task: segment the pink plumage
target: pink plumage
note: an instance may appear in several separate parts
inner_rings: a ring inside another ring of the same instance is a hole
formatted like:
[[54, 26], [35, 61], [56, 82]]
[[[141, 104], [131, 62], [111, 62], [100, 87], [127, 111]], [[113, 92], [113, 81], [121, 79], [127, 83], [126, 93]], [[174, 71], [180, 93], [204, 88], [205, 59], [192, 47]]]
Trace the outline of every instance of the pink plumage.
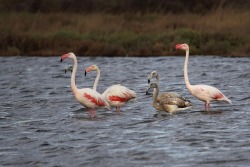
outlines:
[[186, 52], [186, 56], [184, 66], [184, 77], [186, 86], [190, 93], [194, 96], [200, 100], [204, 102], [204, 106], [205, 110], [210, 110], [210, 102], [215, 101], [224, 101], [231, 104], [231, 102], [221, 91], [214, 87], [207, 85], [192, 85], [189, 83], [188, 74], [188, 67], [187, 69], [189, 54], [189, 46], [186, 44], [177, 44], [175, 48], [178, 49], [185, 50]]
[[118, 84], [119, 85], [113, 85], [106, 89], [102, 95], [108, 102], [110, 105], [117, 108], [117, 112], [120, 112], [120, 107], [127, 103], [130, 100], [136, 98], [136, 93], [133, 91], [123, 86]]

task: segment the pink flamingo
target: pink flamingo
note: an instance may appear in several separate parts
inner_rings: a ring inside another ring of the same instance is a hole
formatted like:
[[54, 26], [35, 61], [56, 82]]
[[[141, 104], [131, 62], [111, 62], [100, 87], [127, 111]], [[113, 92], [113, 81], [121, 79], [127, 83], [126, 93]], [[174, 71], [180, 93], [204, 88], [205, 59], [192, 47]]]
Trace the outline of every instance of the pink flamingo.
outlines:
[[70, 52], [70, 53], [62, 55], [61, 58], [61, 62], [65, 59], [70, 58], [68, 59], [72, 59], [74, 64], [73, 67], [71, 77], [71, 85], [72, 91], [76, 99], [79, 103], [87, 108], [88, 108], [89, 117], [91, 117], [91, 113], [93, 113], [93, 116], [96, 117], [96, 114], [94, 110], [96, 108], [103, 107], [109, 109], [110, 109], [110, 106], [106, 100], [96, 91], [92, 89], [88, 88], [78, 89], [76, 86], [75, 81], [75, 77], [77, 69], [77, 59], [75, 55], [75, 54]]
[[[119, 115], [120, 113], [120, 107], [124, 105], [130, 100], [134, 98], [136, 98], [136, 93], [133, 91], [119, 84], [115, 85], [113, 85], [106, 89], [102, 95], [103, 98], [108, 102], [110, 106], [116, 107], [116, 111]], [[87, 73], [88, 72], [93, 71], [97, 71], [97, 75], [93, 86], [93, 89], [96, 90], [100, 77], [100, 69], [95, 65], [91, 65], [85, 69], [85, 77]]]
[[186, 52], [186, 56], [184, 66], [184, 77], [186, 86], [189, 92], [194, 96], [200, 100], [204, 102], [204, 107], [206, 111], [208, 110], [209, 112], [210, 108], [210, 102], [215, 101], [224, 101], [228, 103], [232, 104], [230, 100], [220, 91], [216, 88], [208, 85], [191, 85], [188, 78], [188, 67], [189, 50], [189, 46], [186, 44], [177, 44], [175, 47], [175, 49], [185, 50]]

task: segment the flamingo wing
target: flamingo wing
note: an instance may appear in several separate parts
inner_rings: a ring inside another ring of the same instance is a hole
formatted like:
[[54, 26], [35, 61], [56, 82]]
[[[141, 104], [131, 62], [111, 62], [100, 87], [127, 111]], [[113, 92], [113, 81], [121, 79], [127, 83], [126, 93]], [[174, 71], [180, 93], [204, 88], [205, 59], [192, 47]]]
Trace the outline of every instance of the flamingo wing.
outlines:
[[167, 99], [163, 99], [160, 103], [160, 104], [162, 107], [164, 111], [170, 112], [174, 112], [187, 109], [192, 107], [193, 106], [192, 103], [186, 101], [179, 98], [165, 98]]
[[103, 98], [101, 94], [94, 90], [89, 88], [85, 88], [83, 89], [79, 89], [79, 95], [77, 96], [80, 96], [80, 102], [83, 103], [84, 106], [92, 108], [95, 107], [93, 108], [100, 107], [106, 107], [104, 106], [108, 107], [109, 105], [105, 99]]
[[216, 88], [211, 86], [206, 86], [210, 88], [209, 90], [211, 101], [223, 101], [227, 102], [231, 104], [231, 100], [228, 99], [220, 90]]
[[192, 104], [183, 100], [179, 98], [165, 98], [167, 99], [163, 99], [160, 103], [162, 106], [167, 105], [175, 105], [179, 107], [180, 108], [184, 108], [192, 105]]
[[168, 93], [163, 93], [158, 96], [157, 98], [157, 102], [160, 102], [162, 100], [160, 99], [169, 98], [178, 98], [183, 100], [186, 101], [188, 100], [186, 99], [179, 94], [174, 92], [166, 92]]
[[124, 103], [136, 97], [136, 93], [133, 91], [123, 86], [119, 85], [113, 85], [109, 87], [103, 94], [103, 95], [108, 102], [117, 103]]
[[231, 102], [221, 91], [214, 87], [207, 85], [194, 85], [192, 89], [191, 93], [199, 99], [205, 102], [209, 103], [211, 101], [227, 101], [228, 103], [232, 103]]

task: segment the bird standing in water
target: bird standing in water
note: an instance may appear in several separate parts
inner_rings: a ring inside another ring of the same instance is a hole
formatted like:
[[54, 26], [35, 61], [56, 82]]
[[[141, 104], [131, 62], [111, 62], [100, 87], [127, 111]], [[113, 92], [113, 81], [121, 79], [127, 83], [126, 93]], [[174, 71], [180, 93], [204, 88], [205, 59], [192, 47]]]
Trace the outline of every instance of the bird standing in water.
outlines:
[[174, 97], [162, 97], [156, 98], [158, 97], [159, 91], [158, 83], [151, 83], [148, 85], [148, 89], [152, 88], [154, 89], [153, 96], [153, 106], [156, 110], [163, 111], [167, 112], [172, 113], [188, 109], [193, 107], [192, 103], [187, 100], [183, 100], [182, 98]]
[[191, 85], [188, 78], [188, 68], [189, 50], [189, 46], [186, 44], [177, 44], [175, 47], [175, 49], [183, 50], [186, 52], [186, 56], [184, 66], [184, 78], [186, 86], [189, 92], [195, 97], [200, 100], [204, 102], [204, 109], [207, 111], [211, 110], [210, 109], [210, 102], [215, 101], [224, 101], [231, 104], [231, 100], [228, 99], [221, 91], [214, 87], [207, 85]]
[[76, 73], [77, 69], [77, 59], [75, 55], [75, 54], [70, 52], [70, 53], [62, 55], [61, 58], [61, 62], [64, 60], [68, 58], [73, 60], [74, 65], [73, 66], [71, 77], [71, 86], [73, 94], [76, 99], [79, 103], [87, 108], [88, 108], [89, 118], [93, 114], [94, 117], [96, 117], [96, 114], [94, 109], [97, 108], [103, 107], [109, 109], [110, 109], [110, 106], [106, 100], [96, 91], [92, 89], [88, 88], [79, 89], [76, 87], [75, 78]]

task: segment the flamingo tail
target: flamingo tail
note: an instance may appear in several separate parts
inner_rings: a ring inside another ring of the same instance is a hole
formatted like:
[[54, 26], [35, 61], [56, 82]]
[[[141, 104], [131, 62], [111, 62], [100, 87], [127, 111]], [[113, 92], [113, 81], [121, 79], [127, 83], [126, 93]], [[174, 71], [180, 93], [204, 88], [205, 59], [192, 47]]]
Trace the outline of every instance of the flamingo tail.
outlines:
[[226, 102], [230, 104], [232, 104], [231, 100], [229, 100], [224, 94], [224, 96], [221, 100]]

